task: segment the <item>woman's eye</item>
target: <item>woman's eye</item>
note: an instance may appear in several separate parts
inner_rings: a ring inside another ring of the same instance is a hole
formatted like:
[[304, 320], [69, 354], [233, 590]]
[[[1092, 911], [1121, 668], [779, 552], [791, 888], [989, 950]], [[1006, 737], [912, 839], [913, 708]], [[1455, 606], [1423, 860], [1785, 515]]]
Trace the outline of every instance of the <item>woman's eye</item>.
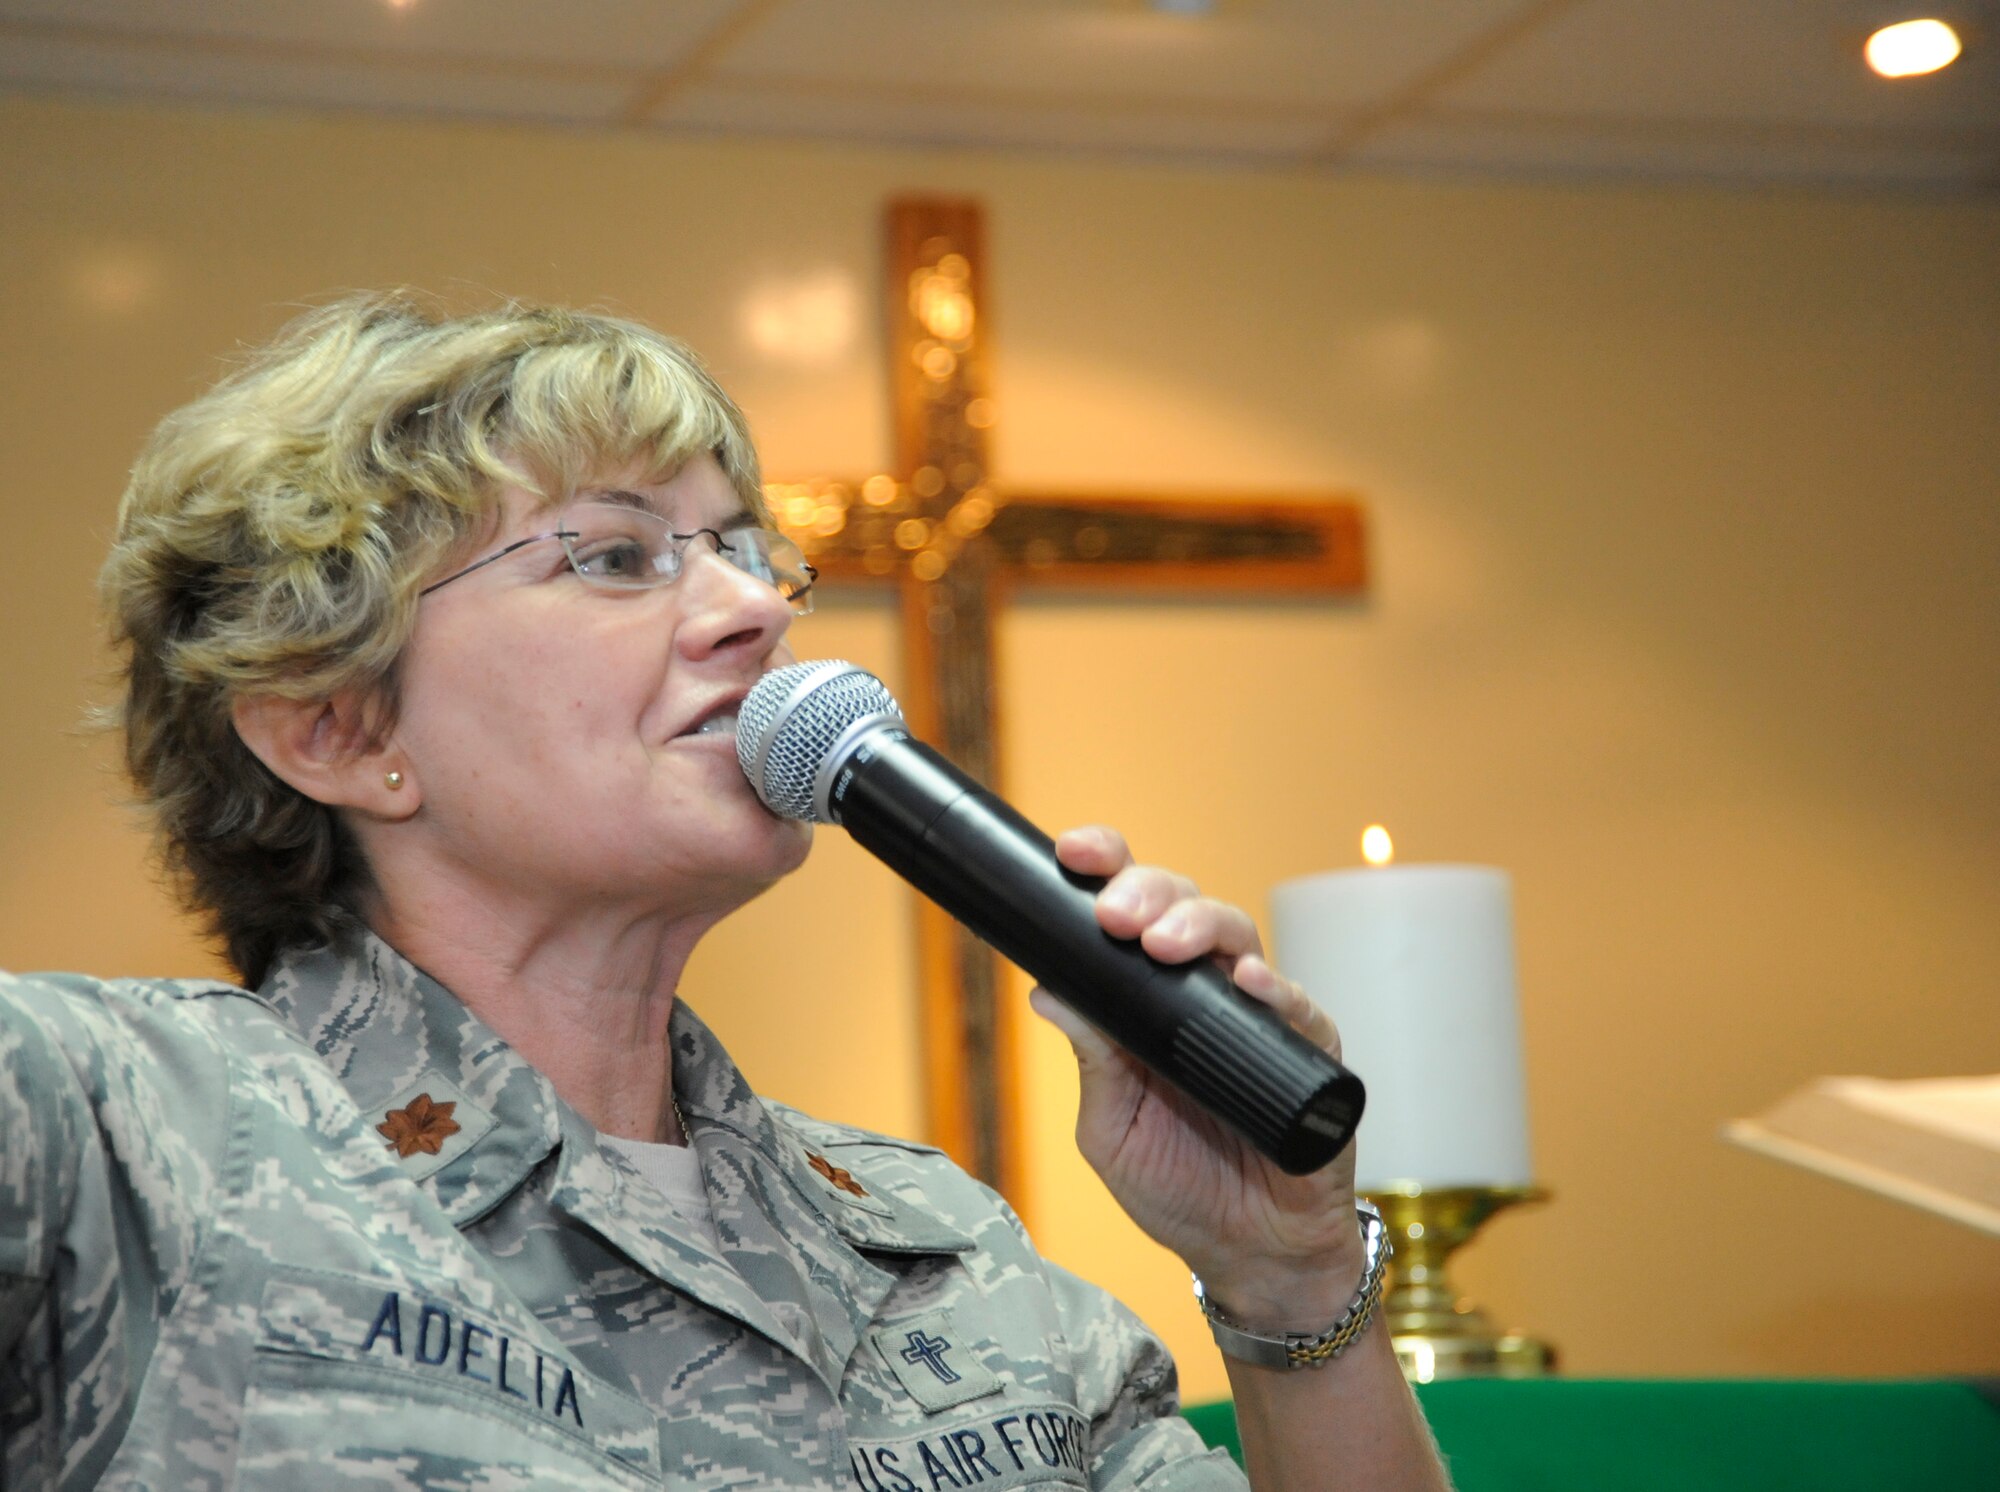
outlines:
[[611, 579], [630, 579], [647, 574], [647, 554], [644, 546], [632, 540], [614, 540], [601, 543], [576, 555], [576, 563], [582, 574]]

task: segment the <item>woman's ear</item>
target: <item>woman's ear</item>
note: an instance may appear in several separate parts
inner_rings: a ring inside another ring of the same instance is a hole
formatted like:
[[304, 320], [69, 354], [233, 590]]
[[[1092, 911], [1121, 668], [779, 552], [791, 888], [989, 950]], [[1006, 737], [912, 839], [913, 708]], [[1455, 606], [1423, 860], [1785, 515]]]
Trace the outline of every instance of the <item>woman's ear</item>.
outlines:
[[298, 700], [267, 694], [238, 696], [232, 704], [232, 721], [241, 740], [276, 776], [313, 801], [391, 821], [409, 818], [421, 798], [412, 768], [392, 739], [374, 731], [367, 700], [358, 692], [344, 692], [329, 700]]

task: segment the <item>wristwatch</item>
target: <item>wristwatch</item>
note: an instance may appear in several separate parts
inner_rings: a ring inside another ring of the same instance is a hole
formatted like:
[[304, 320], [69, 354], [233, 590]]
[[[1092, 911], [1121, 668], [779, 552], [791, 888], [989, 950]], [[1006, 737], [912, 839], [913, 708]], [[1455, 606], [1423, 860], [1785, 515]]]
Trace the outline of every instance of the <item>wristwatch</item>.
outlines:
[[1291, 1369], [1318, 1367], [1335, 1359], [1366, 1330], [1373, 1319], [1383, 1294], [1385, 1266], [1393, 1253], [1381, 1215], [1374, 1205], [1362, 1199], [1356, 1205], [1363, 1233], [1364, 1271], [1355, 1295], [1340, 1320], [1323, 1332], [1270, 1335], [1252, 1331], [1228, 1319], [1206, 1292], [1199, 1275], [1193, 1278], [1193, 1291], [1219, 1348], [1228, 1355], [1266, 1368]]

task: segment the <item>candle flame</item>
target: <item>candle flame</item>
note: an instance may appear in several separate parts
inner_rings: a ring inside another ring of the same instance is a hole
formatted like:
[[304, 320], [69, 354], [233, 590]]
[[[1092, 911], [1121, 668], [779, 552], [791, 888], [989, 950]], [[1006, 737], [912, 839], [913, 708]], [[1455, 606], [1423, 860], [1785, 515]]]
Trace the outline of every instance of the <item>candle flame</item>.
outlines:
[[1364, 859], [1370, 866], [1381, 867], [1388, 865], [1393, 859], [1393, 842], [1386, 828], [1378, 823], [1367, 827], [1361, 837], [1361, 851]]

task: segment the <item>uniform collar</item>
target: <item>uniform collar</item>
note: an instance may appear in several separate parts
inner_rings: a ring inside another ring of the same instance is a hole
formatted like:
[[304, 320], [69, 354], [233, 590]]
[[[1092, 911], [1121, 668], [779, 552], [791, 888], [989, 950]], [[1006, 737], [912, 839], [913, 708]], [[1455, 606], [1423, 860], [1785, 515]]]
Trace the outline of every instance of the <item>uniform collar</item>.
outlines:
[[870, 1251], [909, 1253], [956, 1252], [973, 1247], [973, 1240], [817, 1155], [753, 1090], [715, 1036], [686, 1004], [678, 1001], [668, 1023], [677, 1103], [697, 1155], [723, 1258], [688, 1249], [686, 1230], [669, 1219], [665, 1231], [648, 1215], [659, 1205], [649, 1188], [627, 1186], [608, 1206], [587, 1191], [592, 1168], [565, 1162], [558, 1174], [557, 1204], [599, 1227], [633, 1258], [661, 1278], [733, 1313], [807, 1361], [836, 1395], [848, 1363], [897, 1277], [866, 1254]]
[[393, 1124], [398, 1113], [417, 1141], [403, 1165], [459, 1228], [502, 1203], [557, 1146], [561, 1133], [560, 1103], [551, 1084], [444, 987], [371, 932], [359, 929], [329, 946], [282, 955], [258, 991], [332, 1069], [370, 1124]]
[[[404, 1168], [459, 1228], [475, 1222], [506, 1200], [553, 1154], [559, 1153], [549, 1201], [604, 1237], [643, 1269], [804, 1355], [833, 1384], [893, 1279], [865, 1256], [963, 1252], [974, 1240], [847, 1166], [830, 1163], [791, 1127], [806, 1122], [759, 1099], [716, 1037], [685, 1003], [677, 1000], [669, 1022], [676, 1100], [697, 1152], [726, 1258], [717, 1258], [658, 1196], [598, 1142], [594, 1128], [556, 1095], [553, 1086], [449, 991], [371, 932], [359, 929], [331, 946], [282, 956], [258, 992], [334, 1071], [364, 1117], [394, 1145], [396, 1133], [413, 1138]], [[804, 1345], [795, 1345], [800, 1321], [811, 1322]]]
[[799, 1130], [813, 1125], [793, 1110], [760, 1100], [710, 1029], [686, 1003], [677, 1001], [669, 1023], [676, 1101], [696, 1149], [706, 1155], [709, 1141], [721, 1133], [732, 1134], [797, 1183], [797, 1191], [819, 1217], [858, 1250], [908, 1254], [968, 1251], [976, 1245], [968, 1235], [871, 1181], [866, 1172], [850, 1173], [845, 1162], [836, 1168]]

